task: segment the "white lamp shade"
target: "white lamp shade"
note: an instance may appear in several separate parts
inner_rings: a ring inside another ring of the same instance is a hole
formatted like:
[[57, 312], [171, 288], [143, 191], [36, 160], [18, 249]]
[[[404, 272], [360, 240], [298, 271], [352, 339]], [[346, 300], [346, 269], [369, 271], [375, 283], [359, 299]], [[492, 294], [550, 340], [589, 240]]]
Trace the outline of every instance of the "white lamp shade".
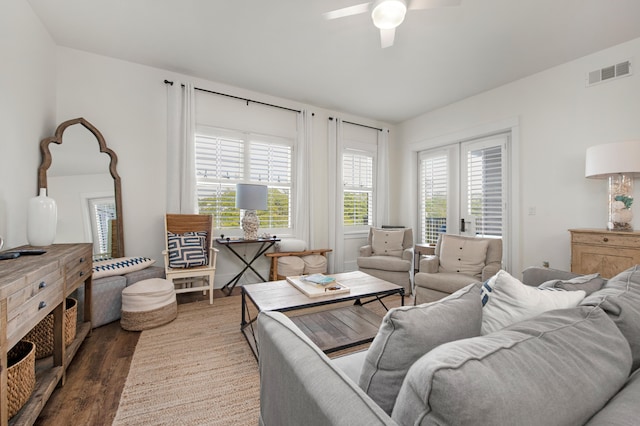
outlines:
[[622, 174], [636, 176], [640, 176], [640, 140], [628, 141], [604, 144], [591, 147], [587, 149], [586, 154], [585, 177], [590, 178], [605, 178], [614, 174]]
[[247, 210], [267, 210], [267, 197], [268, 189], [266, 185], [246, 184], [237, 184], [236, 191], [236, 208]]

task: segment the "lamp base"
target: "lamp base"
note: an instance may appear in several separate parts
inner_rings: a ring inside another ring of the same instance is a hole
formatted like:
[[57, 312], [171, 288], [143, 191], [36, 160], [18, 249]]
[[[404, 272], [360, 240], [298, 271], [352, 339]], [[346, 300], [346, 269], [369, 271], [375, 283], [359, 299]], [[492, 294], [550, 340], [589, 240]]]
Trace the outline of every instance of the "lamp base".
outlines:
[[607, 227], [608, 230], [617, 231], [633, 231], [632, 221], [633, 217], [633, 213], [631, 207], [633, 200], [633, 177], [628, 175], [620, 174], [609, 176], [609, 213]]
[[246, 210], [244, 216], [242, 220], [242, 228], [244, 232], [244, 240], [256, 240], [258, 236], [259, 223], [259, 219], [257, 215], [255, 210]]

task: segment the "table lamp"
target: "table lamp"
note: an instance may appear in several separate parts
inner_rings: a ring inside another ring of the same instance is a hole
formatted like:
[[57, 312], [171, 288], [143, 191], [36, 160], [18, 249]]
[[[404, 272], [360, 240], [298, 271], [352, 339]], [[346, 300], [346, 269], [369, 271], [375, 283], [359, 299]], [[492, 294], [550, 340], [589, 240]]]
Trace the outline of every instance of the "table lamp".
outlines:
[[259, 220], [255, 210], [267, 210], [267, 197], [268, 189], [266, 185], [246, 184], [237, 184], [236, 191], [236, 208], [245, 210], [243, 218], [241, 222], [245, 240], [256, 240], [258, 236]]
[[640, 140], [633, 140], [599, 145], [588, 148], [586, 154], [585, 177], [590, 178], [608, 178], [608, 218], [607, 229], [614, 231], [633, 231], [632, 222], [633, 216], [631, 208], [633, 201], [633, 179], [640, 175]]

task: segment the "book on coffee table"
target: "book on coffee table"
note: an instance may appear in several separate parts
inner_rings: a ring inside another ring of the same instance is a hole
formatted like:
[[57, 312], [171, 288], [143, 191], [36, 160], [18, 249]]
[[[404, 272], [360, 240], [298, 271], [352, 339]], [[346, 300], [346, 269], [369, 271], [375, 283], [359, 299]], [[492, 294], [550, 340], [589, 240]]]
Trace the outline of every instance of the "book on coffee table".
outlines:
[[349, 293], [350, 289], [346, 286], [336, 281], [335, 280], [325, 285], [319, 284], [305, 280], [303, 276], [286, 277], [287, 282], [309, 297], [312, 298], [344, 293]]

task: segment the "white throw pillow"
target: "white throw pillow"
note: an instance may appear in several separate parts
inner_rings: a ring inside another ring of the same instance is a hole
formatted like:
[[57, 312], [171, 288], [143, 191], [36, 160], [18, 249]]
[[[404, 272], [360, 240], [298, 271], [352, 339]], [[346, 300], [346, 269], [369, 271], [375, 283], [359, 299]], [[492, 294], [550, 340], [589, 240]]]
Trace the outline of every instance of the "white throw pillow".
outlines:
[[372, 234], [372, 250], [374, 255], [381, 255], [401, 257], [402, 256], [403, 248], [402, 244], [404, 239], [404, 230], [373, 229]]
[[275, 244], [275, 251], [280, 252], [304, 252], [307, 248], [306, 242], [304, 240], [289, 238], [285, 238], [287, 239], [283, 239]]
[[558, 309], [572, 308], [578, 305], [584, 298], [586, 294], [583, 290], [573, 291], [567, 291], [556, 289], [532, 287], [524, 284], [505, 271], [501, 270], [482, 285], [481, 294], [483, 308], [481, 334], [484, 335], [501, 329], [510, 325], [536, 316], [546, 311]]
[[460, 273], [473, 276], [480, 276], [485, 265], [485, 260], [489, 242], [484, 239], [466, 238], [462, 238], [454, 236], [445, 236], [441, 242], [440, 253], [440, 258], [441, 272], [451, 272]]

